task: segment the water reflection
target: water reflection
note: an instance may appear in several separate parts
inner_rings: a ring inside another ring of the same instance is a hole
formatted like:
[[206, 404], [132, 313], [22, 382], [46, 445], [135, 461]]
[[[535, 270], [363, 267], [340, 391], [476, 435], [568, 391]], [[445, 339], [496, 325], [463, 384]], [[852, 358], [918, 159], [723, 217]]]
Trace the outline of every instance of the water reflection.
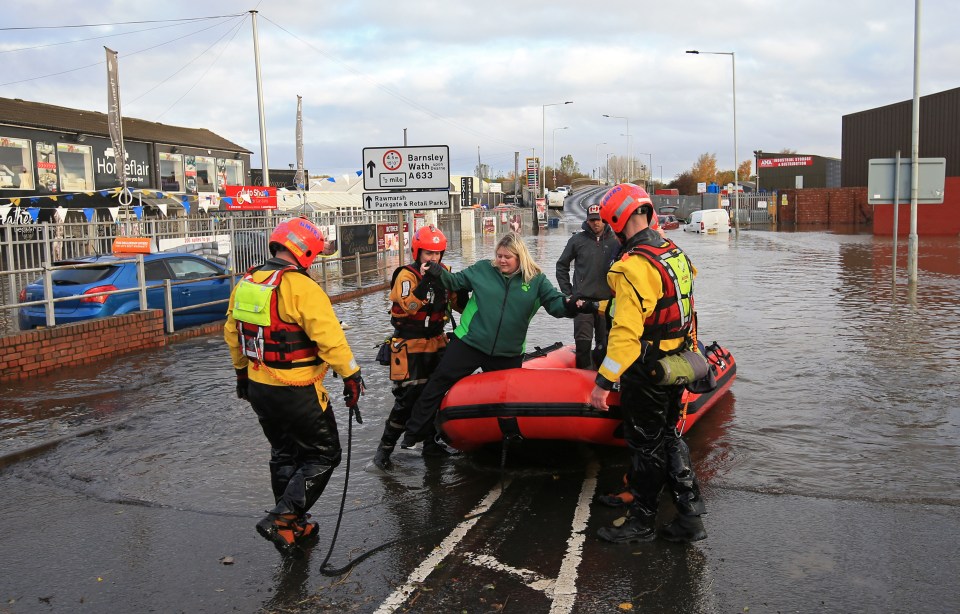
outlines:
[[[915, 500], [960, 504], [954, 476], [960, 459], [960, 239], [920, 239], [919, 282], [912, 299], [901, 274], [892, 286], [891, 240], [860, 233], [743, 231], [739, 236], [700, 236], [670, 231], [699, 269], [696, 294], [702, 341], [718, 341], [736, 356], [739, 375], [732, 392], [701, 420], [688, 437], [705, 488], [729, 488], [890, 501]], [[65, 441], [63, 454], [45, 454], [11, 469], [100, 499], [253, 517], [268, 504], [267, 450], [252, 410], [235, 398], [228, 355], [222, 340], [214, 335], [33, 381], [3, 385], [0, 412], [0, 452], [6, 453], [103, 424], [104, 432]], [[385, 291], [335, 304], [369, 387], [361, 402], [365, 424], [355, 425], [348, 511], [390, 518], [400, 532], [413, 531], [415, 522], [441, 522], [451, 511], [427, 494], [490, 479], [498, 459], [461, 459], [434, 475], [419, 456], [403, 457], [406, 472], [392, 478], [364, 472], [392, 403], [388, 375], [374, 361], [375, 347], [390, 331]], [[555, 280], [554, 263], [578, 221], [527, 239], [546, 275]], [[460, 240], [452, 228], [446, 261], [457, 270], [492, 255], [495, 237]], [[531, 324], [527, 346], [572, 340], [572, 325], [539, 313]], [[340, 467], [316, 510], [319, 519], [334, 521], [344, 466]], [[327, 378], [334, 401], [339, 401], [341, 381]], [[523, 471], [518, 456], [508, 470]], [[340, 420], [342, 439], [346, 442], [346, 420]], [[606, 458], [621, 459], [617, 450]], [[416, 496], [399, 498], [403, 490]]]

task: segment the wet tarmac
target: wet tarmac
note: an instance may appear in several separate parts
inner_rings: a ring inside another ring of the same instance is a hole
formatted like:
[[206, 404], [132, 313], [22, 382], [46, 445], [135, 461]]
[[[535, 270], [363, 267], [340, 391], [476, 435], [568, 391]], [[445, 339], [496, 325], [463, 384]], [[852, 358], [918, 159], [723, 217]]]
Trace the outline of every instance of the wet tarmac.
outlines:
[[[702, 340], [723, 342], [738, 359], [738, 378], [731, 391], [691, 430], [688, 439], [707, 502], [707, 540], [686, 547], [660, 541], [634, 546], [607, 546], [593, 535], [620, 513], [590, 502], [594, 493], [615, 490], [627, 463], [623, 450], [563, 443], [510, 448], [502, 471], [500, 449], [445, 459], [422, 459], [415, 450], [395, 452], [396, 470], [386, 475], [368, 466], [391, 402], [386, 374], [373, 361], [376, 343], [388, 333], [385, 292], [335, 305], [370, 387], [361, 404], [365, 424], [352, 426], [352, 449], [313, 512], [322, 529], [321, 542], [302, 559], [284, 559], [252, 529], [270, 502], [266, 443], [249, 407], [235, 398], [228, 356], [221, 338], [202, 338], [33, 381], [0, 386], [0, 456], [10, 459], [0, 470], [0, 612], [226, 612], [598, 612], [647, 611], [714, 612], [960, 612], [956, 537], [960, 532], [960, 492], [955, 474], [960, 456], [960, 239], [920, 238], [920, 285], [908, 292], [902, 244], [898, 286], [891, 284], [891, 240], [842, 230], [778, 233], [752, 229], [733, 236], [696, 236], [670, 231], [699, 269], [696, 294]], [[577, 222], [529, 239], [536, 259], [548, 272]], [[541, 313], [534, 318], [527, 346], [571, 340], [572, 324]], [[447, 258], [457, 268], [490, 255], [494, 241], [489, 237], [454, 245]], [[340, 504], [347, 464], [350, 469], [345, 509], [334, 551], [323, 568]], [[345, 414], [337, 408], [344, 445], [349, 437]], [[56, 441], [34, 455], [16, 453]], [[328, 379], [328, 386], [337, 397], [340, 381]]]

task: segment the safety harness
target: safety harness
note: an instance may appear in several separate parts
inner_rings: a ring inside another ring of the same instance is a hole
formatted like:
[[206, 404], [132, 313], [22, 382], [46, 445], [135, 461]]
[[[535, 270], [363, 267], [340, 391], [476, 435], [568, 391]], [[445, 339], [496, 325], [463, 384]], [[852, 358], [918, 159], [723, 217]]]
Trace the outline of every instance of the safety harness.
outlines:
[[252, 274], [260, 268], [250, 269], [239, 283], [235, 293], [232, 314], [238, 324], [237, 328], [242, 351], [249, 359], [272, 369], [286, 369], [323, 364], [318, 357], [318, 348], [300, 326], [283, 321], [278, 310], [278, 289], [283, 275], [289, 272], [301, 272], [298, 267], [291, 265], [275, 271], [262, 282], [255, 281]]
[[[428, 293], [427, 298], [423, 300], [423, 306], [413, 314], [408, 314], [395, 302], [391, 308], [391, 324], [396, 328], [397, 336], [405, 339], [432, 338], [442, 334], [446, 320], [449, 318], [447, 292], [442, 291]], [[412, 272], [416, 276], [418, 284], [423, 282], [423, 277], [415, 264], [399, 267], [394, 271], [391, 282], [391, 287], [395, 284], [400, 272], [406, 269]]]
[[[670, 339], [690, 338], [692, 332], [694, 319], [693, 278], [690, 261], [682, 251], [671, 241], [667, 241], [657, 246], [642, 243], [634, 246], [622, 256], [623, 261], [630, 256], [639, 256], [644, 258], [656, 268], [661, 277], [663, 296], [658, 301], [651, 315], [645, 319], [642, 339], [651, 342], [654, 347], [658, 347], [661, 340]], [[686, 343], [679, 350], [685, 349]]]

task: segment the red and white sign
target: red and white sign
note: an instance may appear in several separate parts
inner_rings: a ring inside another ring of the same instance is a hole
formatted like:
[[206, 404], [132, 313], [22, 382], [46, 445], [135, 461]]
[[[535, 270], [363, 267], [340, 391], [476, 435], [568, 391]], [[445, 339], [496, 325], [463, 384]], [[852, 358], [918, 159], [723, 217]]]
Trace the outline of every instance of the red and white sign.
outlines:
[[770, 158], [763, 158], [759, 159], [759, 164], [758, 168], [771, 168], [782, 167], [805, 166], [811, 166], [813, 162], [812, 156], [800, 156], [796, 157]]
[[276, 187], [256, 186], [225, 186], [226, 198], [221, 198], [221, 203], [225, 205], [225, 209], [230, 211], [241, 210], [258, 210], [277, 209]]

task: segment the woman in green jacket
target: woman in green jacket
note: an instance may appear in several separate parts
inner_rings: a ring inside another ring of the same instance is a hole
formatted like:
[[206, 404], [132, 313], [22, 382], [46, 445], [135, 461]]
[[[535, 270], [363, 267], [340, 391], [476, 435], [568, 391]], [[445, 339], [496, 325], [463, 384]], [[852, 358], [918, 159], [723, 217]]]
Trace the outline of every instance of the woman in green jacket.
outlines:
[[490, 371], [521, 367], [528, 327], [533, 315], [542, 307], [552, 316], [562, 318], [576, 315], [577, 306], [555, 288], [532, 258], [520, 235], [511, 231], [497, 242], [494, 260], [482, 260], [459, 272], [452, 273], [440, 267], [426, 266], [422, 273], [438, 280], [451, 291], [467, 290], [472, 293], [439, 366], [431, 375], [406, 424], [407, 434], [417, 441], [424, 441], [423, 456], [446, 455], [446, 451], [435, 439], [434, 418], [445, 394], [457, 381], [477, 370]]

